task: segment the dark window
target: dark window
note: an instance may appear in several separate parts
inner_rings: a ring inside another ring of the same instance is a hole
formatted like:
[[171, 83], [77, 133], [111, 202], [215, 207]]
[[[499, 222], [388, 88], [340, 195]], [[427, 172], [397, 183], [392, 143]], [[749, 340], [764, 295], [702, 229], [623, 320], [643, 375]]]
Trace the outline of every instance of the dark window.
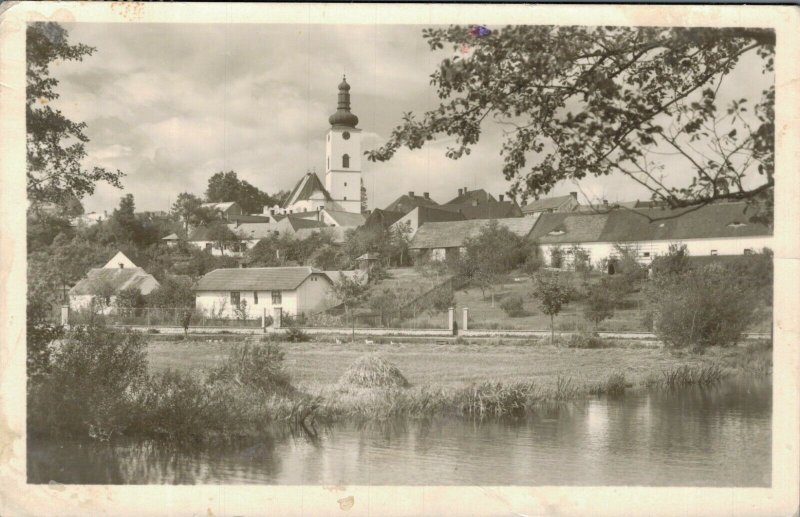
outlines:
[[344, 186], [347, 187], [347, 182], [344, 182]]
[[643, 257], [648, 257], [650, 256], [650, 252], [643, 252]]
[[348, 131], [344, 131], [346, 132], [343, 132], [342, 136], [344, 140], [348, 140], [350, 137], [350, 133]]
[[254, 305], [256, 305], [259, 303], [258, 296], [258, 292], [256, 291], [254, 291], [253, 294]]
[[207, 251], [211, 251], [212, 249], [212, 245], [211, 243], [207, 243], [205, 244], [205, 248]]
[[748, 248], [747, 248], [745, 249], [744, 250], [744, 255], [751, 255], [752, 253], [752, 249]]
[[718, 255], [718, 251], [716, 250], [711, 250], [710, 254], [713, 256], [714, 256]]
[[281, 291], [272, 291], [272, 303], [273, 305], [277, 305], [282, 303], [282, 295]]
[[342, 157], [342, 167], [345, 168], [349, 168], [350, 162], [350, 158], [348, 154], [344, 154]]
[[230, 302], [232, 306], [238, 307], [240, 304], [240, 293], [238, 292], [231, 292], [230, 295]]

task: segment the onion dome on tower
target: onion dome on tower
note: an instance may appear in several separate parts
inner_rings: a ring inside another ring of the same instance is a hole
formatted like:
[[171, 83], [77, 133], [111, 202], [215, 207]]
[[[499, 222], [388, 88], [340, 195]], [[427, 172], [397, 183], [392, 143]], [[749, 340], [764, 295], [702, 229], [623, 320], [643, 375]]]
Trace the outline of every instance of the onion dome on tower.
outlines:
[[337, 111], [328, 118], [332, 127], [346, 127], [355, 128], [358, 123], [358, 117], [350, 111], [350, 93], [349, 95], [350, 86], [347, 82], [345, 76], [337, 88], [339, 89]]

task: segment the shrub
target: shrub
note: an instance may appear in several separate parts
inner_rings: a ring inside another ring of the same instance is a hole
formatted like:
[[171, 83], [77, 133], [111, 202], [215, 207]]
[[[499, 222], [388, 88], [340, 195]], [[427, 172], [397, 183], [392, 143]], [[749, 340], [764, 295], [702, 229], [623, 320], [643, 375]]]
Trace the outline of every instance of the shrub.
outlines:
[[509, 317], [520, 317], [525, 315], [524, 304], [523, 298], [519, 295], [512, 295], [503, 299], [500, 303], [501, 307]]
[[594, 284], [587, 288], [584, 306], [584, 315], [586, 319], [594, 323], [595, 330], [601, 321], [611, 318], [614, 313], [614, 308], [617, 302], [619, 294], [609, 279], [604, 278], [600, 283]]
[[533, 275], [543, 266], [543, 262], [541, 258], [538, 254], [535, 249], [529, 253], [529, 254], [522, 265], [522, 271], [526, 274]]
[[247, 343], [234, 347], [224, 364], [211, 371], [209, 375], [209, 381], [223, 380], [250, 387], [260, 390], [263, 394], [292, 394], [295, 390], [291, 384], [289, 374], [284, 370], [283, 363], [285, 355], [278, 345], [272, 344], [252, 344]]
[[553, 246], [555, 247], [550, 248], [550, 267], [558, 269], [562, 268], [563, 262], [563, 257], [564, 253], [561, 247], [557, 246]]
[[589, 349], [606, 348], [611, 345], [603, 339], [597, 334], [588, 333], [582, 332], [583, 333], [572, 334], [563, 341], [564, 346], [571, 348], [584, 348]]
[[291, 327], [286, 330], [285, 337], [286, 341], [294, 343], [301, 342], [307, 342], [311, 340], [311, 336], [307, 333], [300, 329], [296, 327]]
[[32, 387], [29, 408], [29, 423], [35, 432], [89, 436], [106, 438], [125, 429], [135, 417], [133, 394], [139, 389], [146, 379], [146, 342], [142, 334], [131, 331], [119, 331], [98, 325], [72, 328], [52, 356], [50, 372]]
[[694, 269], [679, 276], [654, 282], [650, 296], [652, 303], [654, 329], [659, 336], [668, 346], [677, 347], [695, 346], [702, 347], [713, 345], [725, 346], [737, 343], [745, 329], [753, 322], [758, 299], [752, 288], [741, 285], [733, 273], [718, 265], [713, 265], [698, 269]]
[[651, 266], [653, 277], [657, 278], [686, 273], [691, 267], [688, 250], [686, 244], [670, 244], [668, 248], [667, 254], [656, 256], [653, 260]]
[[344, 373], [339, 380], [339, 386], [343, 388], [353, 387], [364, 388], [407, 388], [409, 384], [407, 380], [396, 366], [381, 356], [376, 354], [368, 354], [358, 358]]
[[443, 286], [434, 290], [429, 296], [431, 310], [429, 312], [432, 314], [448, 310], [451, 307], [455, 306], [455, 293], [453, 289], [449, 286]]

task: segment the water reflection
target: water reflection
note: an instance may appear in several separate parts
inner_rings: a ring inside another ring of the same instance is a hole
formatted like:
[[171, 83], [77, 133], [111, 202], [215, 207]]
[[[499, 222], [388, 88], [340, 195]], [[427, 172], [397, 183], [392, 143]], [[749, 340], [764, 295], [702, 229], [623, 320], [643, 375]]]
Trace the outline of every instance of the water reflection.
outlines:
[[249, 483], [268, 484], [407, 484], [616, 485], [769, 486], [771, 466], [771, 382], [766, 379], [740, 378], [713, 388], [639, 393], [619, 399], [599, 398], [579, 403], [541, 409], [525, 419], [510, 421], [434, 420], [418, 422], [398, 421], [341, 425], [332, 428], [308, 429], [276, 428], [261, 438], [208, 446], [174, 446], [153, 441], [117, 442], [106, 444], [74, 442], [50, 443], [29, 439], [28, 474], [30, 483], [171, 484]]

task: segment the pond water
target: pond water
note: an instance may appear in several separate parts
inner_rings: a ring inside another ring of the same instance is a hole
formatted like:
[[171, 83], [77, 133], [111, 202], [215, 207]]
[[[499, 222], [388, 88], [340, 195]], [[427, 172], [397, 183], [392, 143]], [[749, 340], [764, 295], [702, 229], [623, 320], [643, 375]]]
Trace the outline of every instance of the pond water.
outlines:
[[598, 398], [540, 411], [522, 421], [479, 422], [461, 419], [437, 419], [426, 422], [399, 422], [365, 425], [337, 425], [319, 432], [316, 438], [278, 428], [268, 436], [246, 442], [205, 448], [180, 448], [153, 441], [98, 443], [29, 441], [28, 474], [29, 483], [134, 484], [163, 484], [462, 485], [631, 485], [654, 486], [770, 486], [772, 392], [770, 378], [736, 378], [714, 387], [632, 393], [618, 399]]

